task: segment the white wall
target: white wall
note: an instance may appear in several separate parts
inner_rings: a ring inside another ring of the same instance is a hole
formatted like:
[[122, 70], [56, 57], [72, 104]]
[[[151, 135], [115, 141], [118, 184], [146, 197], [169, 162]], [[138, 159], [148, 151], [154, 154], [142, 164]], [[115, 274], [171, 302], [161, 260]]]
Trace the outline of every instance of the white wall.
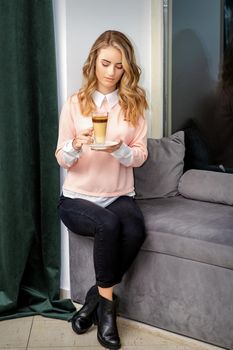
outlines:
[[[67, 52], [66, 45], [67, 47], [66, 38], [66, 0], [53, 0], [54, 24], [55, 37], [56, 51], [57, 79], [58, 91], [58, 104], [59, 114], [64, 103], [67, 97]], [[61, 278], [60, 285], [62, 290], [68, 291], [64, 297], [69, 297], [70, 284], [69, 275], [69, 247], [68, 234], [67, 230], [61, 222]], [[65, 175], [65, 171], [61, 169], [60, 174], [60, 181], [61, 187], [64, 180]]]
[[[149, 136], [152, 136], [152, 113], [157, 116], [157, 122], [159, 131], [153, 131], [157, 136], [161, 136], [162, 107], [162, 49], [161, 45], [162, 27], [162, 14], [157, 12], [162, 10], [162, 0], [64, 0], [53, 0], [54, 10], [58, 82], [59, 86], [58, 92], [59, 96], [59, 111], [67, 96], [78, 90], [82, 82], [82, 67], [84, 62], [95, 39], [104, 31], [108, 29], [115, 29], [123, 32], [130, 38], [134, 45], [137, 62], [142, 69], [141, 86], [146, 90], [149, 103], [151, 107], [147, 113], [149, 128]], [[66, 229], [62, 225], [62, 259], [61, 282], [61, 289], [70, 290], [69, 275], [68, 237]], [[155, 98], [151, 99], [151, 92], [157, 85], [153, 83], [152, 72], [161, 83], [160, 90]], [[156, 27], [158, 30], [157, 37], [152, 31], [152, 11], [153, 17], [158, 19], [158, 24]], [[156, 66], [152, 64], [154, 55], [156, 58]], [[61, 176], [61, 182], [63, 182], [64, 173], [62, 171]], [[159, 49], [154, 50], [155, 47]]]
[[[67, 22], [67, 91], [70, 95], [80, 87], [82, 80], [82, 73], [81, 69], [88, 54], [91, 46], [97, 37], [106, 30], [113, 29], [124, 32], [131, 40], [134, 44], [137, 62], [142, 69], [141, 84], [146, 90], [149, 102], [151, 98], [150, 94], [151, 88], [151, 1], [145, 0], [88, 0], [79, 1], [75, 0], [66, 0]], [[150, 111], [148, 114], [149, 125], [151, 124], [150, 119]]]

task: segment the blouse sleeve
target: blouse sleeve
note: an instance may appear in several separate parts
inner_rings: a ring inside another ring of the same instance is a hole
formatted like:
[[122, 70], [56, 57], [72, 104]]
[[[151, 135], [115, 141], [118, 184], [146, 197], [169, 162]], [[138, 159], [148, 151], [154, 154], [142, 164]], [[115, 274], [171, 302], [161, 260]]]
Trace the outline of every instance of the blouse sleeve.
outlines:
[[147, 122], [145, 118], [141, 117], [139, 121], [139, 123], [135, 130], [135, 135], [134, 137], [128, 145], [132, 150], [131, 162], [127, 165], [129, 166], [134, 167], [140, 167], [146, 160], [148, 155], [147, 144]]
[[68, 155], [67, 152], [67, 145], [71, 143], [69, 142], [74, 139], [76, 135], [76, 133], [74, 125], [74, 121], [72, 117], [71, 104], [71, 98], [69, 98], [64, 105], [62, 109], [60, 118], [59, 127], [59, 132], [57, 146], [56, 150], [55, 155], [60, 166], [66, 169], [70, 168], [78, 159], [79, 157], [79, 152], [74, 150], [72, 152], [68, 152]]

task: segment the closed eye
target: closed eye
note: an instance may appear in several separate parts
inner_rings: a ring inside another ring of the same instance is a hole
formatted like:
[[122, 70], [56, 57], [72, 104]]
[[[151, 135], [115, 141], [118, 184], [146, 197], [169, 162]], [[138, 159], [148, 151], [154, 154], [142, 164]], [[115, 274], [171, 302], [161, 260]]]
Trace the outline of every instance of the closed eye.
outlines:
[[101, 61], [103, 66], [105, 67], [109, 66], [110, 62], [106, 60], [103, 60]]
[[116, 64], [116, 68], [119, 69], [123, 69], [123, 68], [122, 64]]
[[[103, 59], [102, 58], [101, 62], [104, 67], [108, 67], [111, 63], [110, 61]], [[122, 63], [117, 63], [115, 66], [116, 68], [120, 70], [123, 69]]]

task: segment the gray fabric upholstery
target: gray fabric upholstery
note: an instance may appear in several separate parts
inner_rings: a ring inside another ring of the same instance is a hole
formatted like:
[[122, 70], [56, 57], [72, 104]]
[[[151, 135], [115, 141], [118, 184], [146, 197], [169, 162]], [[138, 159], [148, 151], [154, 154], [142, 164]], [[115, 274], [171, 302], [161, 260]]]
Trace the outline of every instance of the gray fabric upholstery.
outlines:
[[[137, 258], [116, 291], [120, 301], [119, 308], [120, 315], [152, 325], [230, 349], [233, 349], [233, 300], [232, 296], [233, 286], [233, 207], [219, 204], [195, 201], [178, 196], [170, 198], [143, 200], [137, 201], [145, 217], [147, 237]], [[85, 294], [89, 287], [95, 283], [93, 260], [93, 239], [76, 235], [70, 232], [71, 296], [73, 300], [83, 303], [85, 298]]]
[[233, 174], [222, 173], [210, 171], [196, 170], [192, 169], [183, 174], [180, 180], [178, 188], [179, 193], [183, 195], [184, 197], [202, 201], [221, 203], [231, 205], [233, 205]]
[[[213, 174], [198, 173], [191, 172], [184, 174], [181, 180], [184, 152], [183, 133], [178, 133], [169, 138], [164, 138], [160, 140], [149, 140], [148, 144], [150, 156], [148, 160], [141, 168], [135, 169], [135, 182], [137, 194], [137, 202], [143, 213], [145, 220], [147, 237], [136, 259], [124, 278], [121, 284], [117, 286], [116, 293], [119, 297], [119, 311], [120, 315], [229, 349], [233, 348], [233, 205], [215, 203], [220, 201], [225, 203], [232, 199], [232, 174]], [[70, 264], [71, 296], [73, 300], [83, 304], [86, 292], [95, 282], [95, 278], [93, 262], [93, 239], [69, 232], [70, 246]], [[183, 195], [178, 194], [178, 184], [180, 180], [179, 190]]]
[[[233, 271], [229, 269], [167, 254], [154, 252], [147, 250], [141, 250], [134, 263], [129, 270], [121, 284], [117, 286], [116, 293], [119, 297], [119, 314], [125, 317], [210, 343], [229, 349], [233, 349], [233, 300], [232, 296], [233, 284]], [[93, 239], [76, 235], [70, 231], [70, 256], [71, 278], [71, 298], [80, 303], [84, 302], [86, 292], [95, 281], [93, 262]]]
[[144, 215], [146, 226], [147, 237], [142, 248], [144, 250], [177, 256], [183, 258], [233, 269], [233, 207], [224, 205], [213, 204], [186, 199], [180, 196], [170, 198], [143, 200], [137, 201]]
[[95, 284], [95, 277], [93, 261], [93, 238], [78, 235], [70, 231], [69, 232], [70, 268], [71, 296], [72, 300], [76, 301], [82, 304], [84, 303], [85, 297], [87, 291], [91, 286]]
[[178, 186], [179, 180], [183, 172], [184, 163], [183, 162], [185, 150], [184, 143], [184, 131], [180, 131], [168, 137], [166, 137], [159, 139], [148, 139], [148, 160], [140, 167], [134, 169], [134, 173], [136, 196], [137, 199], [157, 198], [175, 196], [178, 192]]
[[222, 268], [207, 264], [201, 263], [164, 254], [141, 251], [132, 267], [123, 282], [118, 288], [116, 292], [120, 299], [119, 310], [120, 315], [126, 317], [193, 338], [208, 342], [229, 349], [233, 349], [233, 300], [232, 296], [233, 286], [233, 270]]

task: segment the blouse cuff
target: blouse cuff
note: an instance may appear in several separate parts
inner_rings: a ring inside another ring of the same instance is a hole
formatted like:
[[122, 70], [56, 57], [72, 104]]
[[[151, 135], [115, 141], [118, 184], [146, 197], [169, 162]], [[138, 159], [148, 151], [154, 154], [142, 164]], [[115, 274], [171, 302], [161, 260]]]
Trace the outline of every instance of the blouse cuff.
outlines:
[[81, 151], [82, 150], [75, 150], [72, 145], [73, 140], [70, 140], [66, 142], [62, 149], [63, 158], [66, 164], [71, 165], [80, 157]]
[[126, 166], [130, 165], [132, 160], [133, 153], [132, 149], [128, 146], [125, 144], [123, 142], [119, 149], [111, 153], [112, 156], [119, 160], [120, 163]]

